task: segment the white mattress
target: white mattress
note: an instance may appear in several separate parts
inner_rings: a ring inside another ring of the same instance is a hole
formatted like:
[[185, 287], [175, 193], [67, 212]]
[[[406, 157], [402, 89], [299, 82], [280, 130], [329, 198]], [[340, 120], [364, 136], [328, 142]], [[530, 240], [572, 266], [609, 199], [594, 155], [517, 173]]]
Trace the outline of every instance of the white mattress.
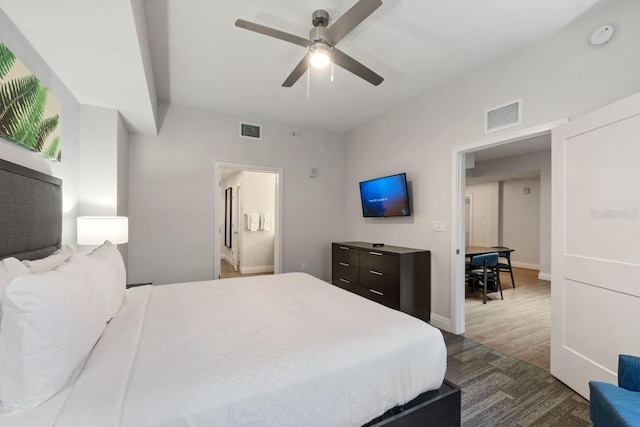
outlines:
[[0, 425], [24, 426], [187, 426], [360, 426], [393, 407], [407, 402], [422, 392], [438, 388], [443, 381], [446, 368], [446, 350], [441, 332], [421, 321], [342, 290], [303, 273], [285, 274], [130, 289], [118, 316], [111, 321], [75, 383], [37, 410], [0, 416]]

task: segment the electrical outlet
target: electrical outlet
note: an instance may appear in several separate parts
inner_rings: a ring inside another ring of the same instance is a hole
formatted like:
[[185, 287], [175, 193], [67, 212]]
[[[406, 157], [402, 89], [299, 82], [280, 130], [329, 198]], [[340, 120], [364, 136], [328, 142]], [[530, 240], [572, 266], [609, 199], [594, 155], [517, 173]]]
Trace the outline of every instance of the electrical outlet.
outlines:
[[433, 223], [432, 230], [436, 232], [444, 232], [445, 230], [445, 222], [443, 221], [434, 221]]
[[302, 264], [302, 271], [306, 271], [307, 267], [307, 263], [305, 262], [303, 263]]

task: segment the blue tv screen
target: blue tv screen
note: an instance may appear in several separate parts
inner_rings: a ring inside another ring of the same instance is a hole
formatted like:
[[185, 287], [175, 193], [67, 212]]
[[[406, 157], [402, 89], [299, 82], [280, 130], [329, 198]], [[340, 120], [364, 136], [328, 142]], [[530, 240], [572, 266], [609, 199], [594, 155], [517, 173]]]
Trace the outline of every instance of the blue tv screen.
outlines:
[[410, 216], [409, 198], [407, 189], [406, 176], [404, 173], [394, 175], [375, 179], [367, 181], [360, 182], [360, 191], [363, 214], [364, 217], [385, 217]]

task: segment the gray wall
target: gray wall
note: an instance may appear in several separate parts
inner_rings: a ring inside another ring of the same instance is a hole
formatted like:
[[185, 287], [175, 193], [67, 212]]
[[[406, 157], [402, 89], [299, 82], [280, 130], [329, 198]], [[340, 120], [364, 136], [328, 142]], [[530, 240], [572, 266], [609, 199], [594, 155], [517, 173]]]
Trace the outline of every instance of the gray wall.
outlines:
[[[640, 91], [640, 27], [637, 23], [640, 16], [640, 1], [620, 0], [607, 7], [590, 12], [564, 31], [533, 47], [509, 58], [492, 64], [422, 97], [411, 103], [348, 134], [347, 169], [345, 186], [346, 238], [428, 249], [432, 250], [432, 322], [444, 328], [450, 328], [451, 304], [451, 230], [452, 148], [488, 138], [483, 132], [484, 124], [483, 117], [485, 109], [522, 97], [524, 104], [522, 128], [578, 116]], [[414, 214], [409, 220], [375, 221], [363, 220], [360, 210], [357, 184], [360, 180], [406, 171], [413, 187]], [[616, 36], [609, 45], [592, 47], [588, 41], [593, 30], [605, 23], [616, 24]], [[432, 232], [432, 221], [446, 221], [447, 232]], [[505, 133], [518, 128], [501, 131]]]
[[[540, 260], [540, 225], [541, 221], [540, 214], [540, 179], [531, 179], [508, 181], [503, 182], [502, 200], [502, 244], [516, 250], [511, 255], [512, 265], [539, 270]], [[528, 193], [523, 192], [525, 187], [529, 189]]]
[[[512, 175], [524, 172], [538, 170], [540, 175], [539, 218], [539, 267], [541, 279], [550, 280], [551, 268], [551, 154], [550, 150], [541, 151], [476, 163], [474, 170], [474, 177], [483, 179], [498, 176], [503, 178]], [[533, 263], [524, 259], [521, 262]]]
[[[305, 261], [309, 273], [326, 280], [330, 279], [330, 243], [343, 237], [344, 210], [343, 205], [344, 196], [345, 146], [343, 137], [330, 133], [311, 131], [291, 126], [263, 123], [263, 140], [257, 141], [238, 137], [239, 122], [250, 118], [240, 118], [208, 111], [163, 103], [159, 108], [159, 116], [163, 118], [158, 136], [129, 135], [129, 212], [130, 216], [129, 271], [130, 282], [152, 281], [157, 284], [209, 279], [213, 278], [214, 248], [214, 214], [218, 201], [214, 201], [214, 161], [221, 161], [283, 168], [283, 271], [300, 271]], [[309, 178], [310, 166], [319, 168], [318, 178]]]

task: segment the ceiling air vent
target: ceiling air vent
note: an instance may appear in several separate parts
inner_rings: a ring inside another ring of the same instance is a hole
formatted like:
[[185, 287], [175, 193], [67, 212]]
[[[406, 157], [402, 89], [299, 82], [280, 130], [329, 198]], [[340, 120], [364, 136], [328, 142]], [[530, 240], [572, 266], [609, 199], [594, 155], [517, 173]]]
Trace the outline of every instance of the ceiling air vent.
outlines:
[[485, 133], [494, 131], [522, 124], [522, 98], [490, 109], [485, 111]]
[[261, 139], [262, 133], [261, 131], [262, 129], [261, 125], [250, 124], [246, 123], [240, 123], [240, 136], [243, 137], [253, 139]]

